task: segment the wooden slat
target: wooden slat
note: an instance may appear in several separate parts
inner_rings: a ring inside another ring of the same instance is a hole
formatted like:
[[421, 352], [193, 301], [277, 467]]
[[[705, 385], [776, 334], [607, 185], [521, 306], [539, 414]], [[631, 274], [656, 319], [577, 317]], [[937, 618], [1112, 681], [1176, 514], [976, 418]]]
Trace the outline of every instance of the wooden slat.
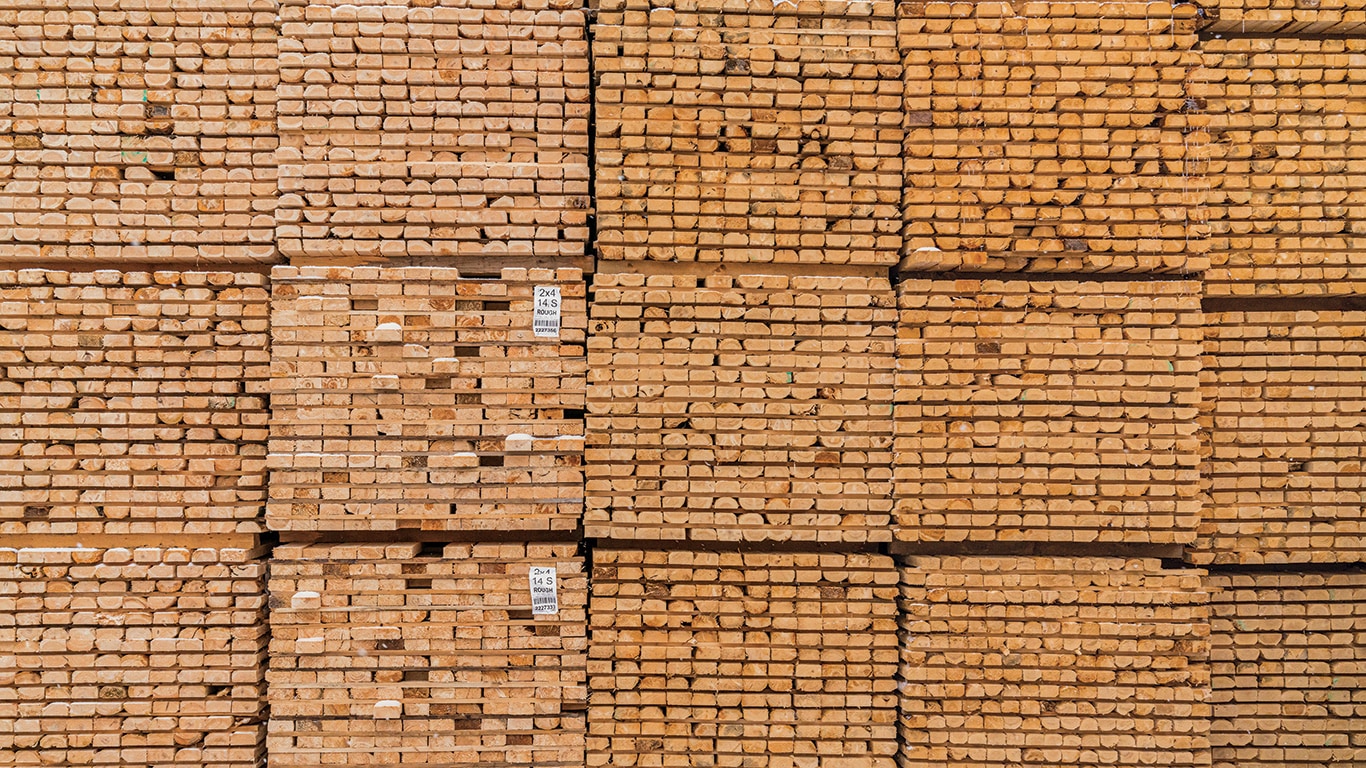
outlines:
[[1036, 765], [1118, 768], [1129, 766], [1209, 766], [1209, 604], [1198, 571], [1166, 571], [1157, 560], [1100, 558], [990, 557], [910, 558], [901, 570], [901, 768], [960, 766], [978, 768]]
[[[498, 280], [466, 279], [446, 268], [278, 267], [273, 274], [272, 335], [273, 345], [269, 525], [278, 531], [472, 531], [577, 529], [583, 508], [583, 448], [585, 288], [580, 271], [507, 269]], [[561, 327], [558, 336], [533, 335], [533, 295], [537, 285], [560, 289]]]
[[895, 426], [896, 538], [913, 542], [1103, 542], [1133, 544], [1179, 544], [1193, 541], [1199, 519], [1198, 424], [1201, 317], [1198, 283], [1183, 281], [1115, 282], [956, 280], [910, 280], [900, 283]]

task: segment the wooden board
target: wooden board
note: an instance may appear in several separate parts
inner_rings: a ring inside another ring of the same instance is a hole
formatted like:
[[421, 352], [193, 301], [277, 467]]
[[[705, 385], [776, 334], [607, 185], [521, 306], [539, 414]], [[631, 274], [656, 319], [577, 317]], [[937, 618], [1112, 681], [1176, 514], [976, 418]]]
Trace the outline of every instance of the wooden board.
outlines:
[[892, 289], [883, 277], [692, 276], [679, 274], [601, 274], [596, 277], [589, 352], [586, 535], [593, 537], [646, 540], [864, 542], [889, 540], [893, 305]]
[[1158, 560], [1103, 558], [983, 557], [909, 558], [903, 565], [901, 587], [901, 768], [960, 766], [978, 768], [1036, 765], [1118, 768], [1126, 766], [1209, 766], [1209, 611], [1199, 571], [1167, 571]]
[[1211, 574], [1206, 581], [1211, 593], [1212, 725], [1210, 734], [1215, 768], [1289, 768], [1293, 766], [1366, 764], [1366, 647], [1366, 573]]
[[277, 56], [275, 0], [105, 0], [67, 5], [43, 0], [0, 0], [0, 58], [7, 62], [0, 84], [6, 95], [0, 114], [0, 258], [6, 265], [69, 266], [85, 262], [198, 267], [269, 263], [277, 257], [274, 245]]
[[1183, 273], [1204, 270], [1203, 161], [1208, 141], [1188, 77], [1198, 66], [1195, 6], [1127, 0], [1099, 3], [997, 2], [915, 2], [900, 4], [899, 36], [904, 65], [906, 132], [904, 270]]
[[1203, 384], [1206, 395], [1201, 429], [1208, 446], [1203, 475], [1209, 499], [1201, 525], [1198, 546], [1187, 555], [1196, 562], [1263, 564], [1323, 562], [1366, 562], [1366, 480], [1361, 471], [1366, 449], [1366, 312], [1318, 311], [1226, 312], [1207, 314]]
[[900, 283], [895, 426], [896, 538], [913, 542], [1104, 542], [1130, 544], [1179, 544], [1193, 541], [1199, 517], [1198, 424], [1201, 317], [1198, 283], [1184, 281], [1114, 282], [962, 280], [910, 280]]
[[[574, 544], [449, 544], [429, 552], [414, 544], [284, 546], [277, 548], [271, 571], [270, 768], [326, 765], [521, 766], [583, 766], [584, 733], [587, 576]], [[528, 569], [534, 566], [556, 568], [558, 612], [533, 615]]]
[[255, 768], [263, 761], [265, 729], [264, 671], [267, 636], [265, 621], [265, 567], [261, 550], [156, 548], [117, 548], [11, 549], [0, 549], [0, 724], [0, 763], [11, 765], [99, 765], [117, 768]]
[[675, 552], [595, 549], [592, 581], [588, 766], [687, 766], [725, 768], [891, 768], [896, 750], [895, 613], [896, 571], [890, 558], [878, 555]]
[[268, 289], [263, 275], [225, 272], [63, 272], [32, 269], [0, 272], [0, 535], [71, 536], [63, 544], [122, 545], [124, 536], [181, 536], [238, 536], [247, 543], [261, 530], [265, 502], [268, 369]]
[[[583, 448], [585, 288], [580, 271], [507, 269], [498, 280], [466, 279], [450, 268], [278, 267], [273, 274], [272, 327], [273, 340], [270, 503], [266, 515], [273, 531], [427, 531], [576, 530], [583, 506]], [[534, 292], [539, 286], [559, 290], [561, 328], [539, 337], [533, 329]]]
[[429, 260], [456, 267], [498, 259], [506, 266], [528, 266], [534, 260], [558, 256], [559, 266], [584, 267], [590, 209], [588, 160], [589, 72], [587, 29], [581, 0], [487, 4], [454, 0], [357, 5], [349, 0], [282, 0], [280, 11], [280, 183], [279, 247], [293, 264], [368, 263], [391, 259]]
[[594, 91], [596, 127], [595, 157], [599, 255], [605, 260], [647, 261], [893, 265], [900, 245], [898, 220], [902, 168], [900, 70], [891, 2], [817, 3], [726, 3], [709, 0], [603, 0], [594, 27], [593, 58], [600, 85]]
[[1318, 35], [1344, 36], [1349, 35], [1361, 36], [1366, 30], [1366, 9], [1359, 0], [1206, 0], [1200, 4], [1203, 14], [1202, 30], [1207, 34], [1234, 37], [1241, 35], [1311, 36]]
[[1366, 112], [1366, 84], [1359, 81], [1360, 60], [1366, 53], [1366, 39], [1215, 39], [1203, 41], [1205, 106], [1215, 142], [1210, 175], [1211, 265], [1205, 280], [1209, 296], [1314, 296], [1363, 294], [1366, 290], [1366, 175], [1360, 159], [1366, 145], [1366, 127], [1360, 120]]

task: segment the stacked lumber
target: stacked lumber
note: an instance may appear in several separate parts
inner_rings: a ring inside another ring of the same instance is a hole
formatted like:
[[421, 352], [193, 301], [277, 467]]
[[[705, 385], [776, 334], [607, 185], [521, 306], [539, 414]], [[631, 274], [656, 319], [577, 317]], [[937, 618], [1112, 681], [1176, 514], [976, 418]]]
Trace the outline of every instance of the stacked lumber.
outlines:
[[294, 264], [431, 258], [466, 269], [534, 264], [537, 258], [555, 266], [584, 266], [590, 204], [588, 163], [589, 65], [583, 0], [521, 0], [493, 3], [453, 0], [355, 3], [350, 0], [282, 0], [280, 12], [280, 183], [279, 248]]
[[1203, 385], [1207, 394], [1202, 424], [1209, 445], [1204, 477], [1209, 497], [1194, 558], [1196, 562], [1259, 564], [1323, 562], [1361, 562], [1366, 556], [1366, 477], [1361, 472], [1366, 453], [1366, 311], [1223, 312], [1207, 315]]
[[894, 3], [889, 1], [769, 0], [741, 3], [718, 0], [600, 0], [594, 40], [596, 142], [595, 151], [599, 254], [605, 259], [705, 262], [893, 265], [897, 259], [902, 172], [902, 117]]
[[1178, 281], [1114, 282], [963, 280], [908, 280], [899, 284], [894, 466], [898, 541], [1006, 541], [1177, 544], [1193, 541], [1200, 514], [1198, 421], [1201, 320], [1199, 283]]
[[0, 764], [17, 765], [148, 767], [256, 768], [264, 758], [265, 568], [259, 549], [89, 548], [14, 549], [0, 549], [0, 692]]
[[895, 602], [897, 572], [890, 558], [877, 555], [631, 551], [595, 549], [590, 616], [594, 642], [590, 648], [588, 766], [699, 766], [765, 768], [892, 768], [896, 751]]
[[1201, 30], [1209, 34], [1297, 36], [1324, 35], [1360, 35], [1366, 32], [1366, 10], [1358, 0], [1205, 0], [1201, 5], [1205, 20]]
[[[587, 577], [575, 544], [448, 544], [431, 551], [416, 544], [362, 545], [284, 545], [276, 550], [271, 572], [270, 721], [268, 741], [271, 768], [329, 765], [460, 765], [583, 766], [584, 732]], [[534, 608], [529, 578], [534, 568], [553, 568], [559, 602], [554, 613]]]
[[1346, 295], [1366, 293], [1366, 202], [1360, 157], [1366, 149], [1366, 128], [1360, 121], [1366, 110], [1366, 84], [1359, 81], [1360, 60], [1366, 53], [1366, 39], [1216, 38], [1202, 43], [1207, 110], [1216, 147], [1210, 173], [1211, 265], [1205, 277], [1209, 296], [1296, 295]]
[[1215, 768], [1287, 768], [1291, 766], [1366, 765], [1366, 642], [1366, 573], [1212, 574], [1207, 580], [1211, 592], [1212, 724], [1210, 737]]
[[[269, 526], [280, 531], [389, 531], [575, 530], [583, 507], [585, 285], [578, 269], [504, 269], [501, 279], [467, 279], [451, 268], [277, 267], [272, 274], [272, 374]], [[532, 328], [539, 294], [553, 294], [555, 328]]]
[[1125, 0], [1099, 3], [973, 2], [903, 2], [899, 30], [905, 77], [906, 141], [904, 270], [1191, 273], [1207, 266], [1203, 241], [1203, 163], [1208, 139], [1187, 79], [1199, 67], [1194, 5]]
[[277, 54], [274, 0], [67, 0], [0, 0], [0, 88], [6, 94], [0, 112], [0, 250], [6, 262], [50, 266], [56, 261], [215, 265], [267, 262], [274, 259]]
[[978, 768], [1036, 765], [1111, 768], [1134, 766], [1209, 766], [1209, 615], [1199, 571], [1164, 571], [1159, 560], [1103, 558], [995, 557], [911, 557], [901, 572], [901, 768], [971, 766]]
[[586, 534], [591, 537], [646, 540], [857, 542], [888, 540], [891, 505], [890, 465], [894, 298], [886, 278], [840, 277], [609, 274], [596, 276], [589, 355]]
[[256, 534], [265, 502], [268, 364], [268, 292], [263, 275], [225, 272], [65, 272], [34, 269], [0, 271], [0, 518], [0, 534], [80, 536]]

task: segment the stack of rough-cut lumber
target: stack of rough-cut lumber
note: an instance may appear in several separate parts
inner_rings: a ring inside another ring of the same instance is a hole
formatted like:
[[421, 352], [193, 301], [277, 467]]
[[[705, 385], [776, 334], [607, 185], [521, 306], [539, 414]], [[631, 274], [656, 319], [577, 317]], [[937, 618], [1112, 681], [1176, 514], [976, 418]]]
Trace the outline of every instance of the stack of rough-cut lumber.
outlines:
[[275, 0], [69, 0], [0, 0], [0, 92], [0, 253], [6, 262], [51, 266], [95, 261], [198, 265], [266, 262], [274, 258], [277, 53]]
[[1197, 562], [1261, 564], [1319, 562], [1360, 562], [1366, 553], [1366, 476], [1361, 472], [1366, 451], [1366, 311], [1211, 312], [1207, 321], [1203, 381], [1205, 392], [1204, 428], [1210, 447], [1203, 478], [1209, 491], [1198, 550], [1192, 553]]
[[[272, 768], [301, 768], [305, 766], [452, 765], [583, 766], [584, 735], [587, 575], [574, 543], [560, 544], [405, 544], [287, 545], [277, 548], [271, 568], [272, 629], [270, 667], [271, 721], [268, 741]], [[556, 569], [558, 612], [534, 613], [529, 578], [532, 567]]]
[[1361, 159], [1366, 149], [1366, 85], [1360, 78], [1366, 39], [1309, 39], [1256, 37], [1206, 40], [1203, 44], [1205, 104], [1215, 142], [1210, 175], [1211, 267], [1205, 278], [1210, 296], [1366, 294], [1366, 178]]
[[247, 535], [259, 532], [265, 497], [268, 365], [268, 292], [262, 275], [220, 272], [65, 272], [33, 269], [0, 271], [0, 512], [0, 534], [52, 536], [50, 543], [95, 545], [94, 534], [111, 546], [123, 535]]
[[904, 280], [899, 286], [895, 444], [897, 539], [907, 541], [1004, 541], [1178, 544], [1193, 541], [1200, 513], [1197, 429], [1201, 324], [1199, 283], [1180, 281], [1108, 282], [988, 280]]
[[1212, 591], [1211, 650], [1213, 681], [1213, 722], [1210, 735], [1215, 768], [1289, 768], [1293, 766], [1366, 766], [1366, 624], [1366, 573], [1308, 573], [1212, 574], [1206, 581]]
[[589, 536], [637, 540], [818, 541], [864, 542], [888, 539], [891, 506], [890, 459], [893, 367], [894, 297], [886, 277], [696, 276], [677, 274], [598, 274], [591, 320], [586, 532]]
[[742, 553], [595, 549], [592, 581], [588, 766], [714, 766], [718, 768], [891, 768], [895, 756], [896, 570], [890, 558], [878, 555]]
[[1232, 36], [1245, 35], [1274, 35], [1282, 37], [1323, 35], [1361, 35], [1366, 32], [1366, 9], [1359, 0], [1204, 0], [1200, 5], [1202, 9], [1202, 31], [1207, 33], [1206, 43], [1217, 34]]
[[1202, 161], [1206, 139], [1188, 78], [1199, 67], [1194, 6], [1127, 0], [1087, 3], [1033, 2], [905, 2], [898, 25], [905, 80], [906, 144], [904, 269], [1081, 272], [1184, 272], [1204, 269]]
[[960, 766], [978, 768], [1037, 765], [1095, 768], [1209, 765], [1208, 600], [1198, 571], [1169, 571], [1154, 559], [960, 556], [909, 558], [901, 575], [901, 768]]
[[[272, 412], [269, 523], [280, 531], [393, 531], [576, 530], [582, 511], [585, 285], [578, 269], [504, 269], [501, 279], [466, 279], [450, 268], [276, 267], [272, 277]], [[559, 329], [541, 336], [532, 328], [536, 290], [557, 290]]]
[[265, 570], [260, 551], [197, 548], [30, 548], [0, 550], [0, 764], [14, 765], [256, 768], [262, 764], [264, 743]]
[[583, 0], [519, 0], [495, 3], [466, 0], [402, 0], [380, 4], [335, 0], [283, 0], [280, 15], [280, 250], [295, 263], [429, 257], [470, 270], [532, 264], [539, 257], [549, 265], [584, 266], [590, 204], [588, 162], [589, 68]]
[[805, 264], [894, 265], [899, 247], [902, 124], [899, 63], [893, 2], [829, 0], [730, 2], [723, 0], [600, 0], [593, 47], [594, 67], [601, 81], [594, 93], [600, 256], [605, 259], [695, 262], [799, 262]]

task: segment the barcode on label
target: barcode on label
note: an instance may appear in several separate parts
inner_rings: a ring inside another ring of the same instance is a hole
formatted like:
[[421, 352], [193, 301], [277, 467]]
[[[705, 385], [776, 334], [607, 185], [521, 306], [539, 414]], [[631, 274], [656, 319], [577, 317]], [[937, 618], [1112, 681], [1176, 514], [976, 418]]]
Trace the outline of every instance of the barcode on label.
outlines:
[[559, 286], [535, 286], [534, 293], [533, 331], [536, 337], [558, 337], [560, 333], [561, 321], [561, 294]]
[[532, 566], [529, 572], [530, 588], [532, 600], [532, 615], [554, 614], [558, 612], [557, 581], [556, 569], [552, 567], [538, 567]]

